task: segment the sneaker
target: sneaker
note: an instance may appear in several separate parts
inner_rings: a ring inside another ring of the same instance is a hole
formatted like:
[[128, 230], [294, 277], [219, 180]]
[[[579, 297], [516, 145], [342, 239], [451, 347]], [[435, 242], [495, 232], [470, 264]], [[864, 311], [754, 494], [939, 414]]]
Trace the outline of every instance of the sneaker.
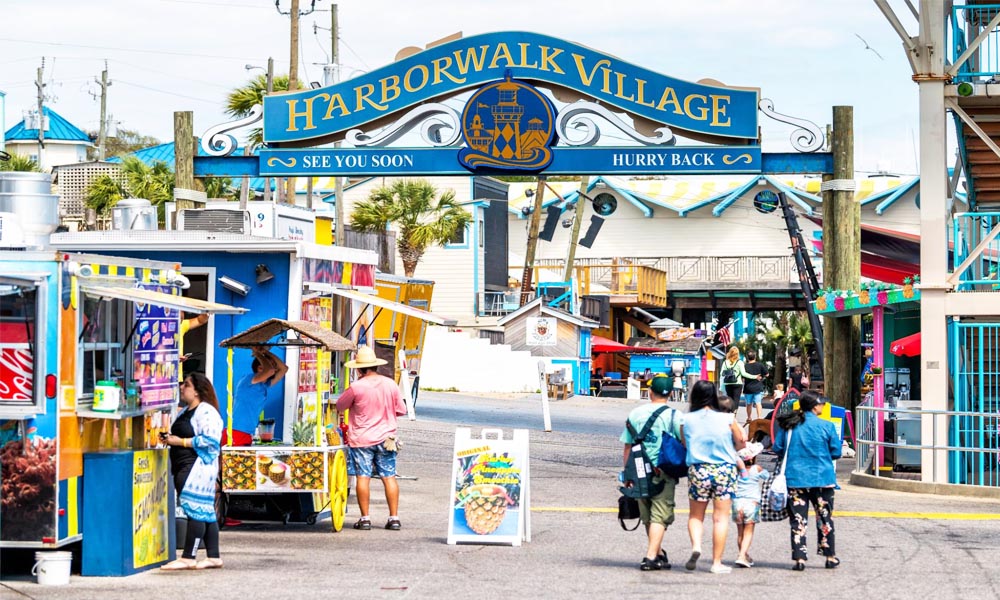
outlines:
[[361, 530], [371, 530], [371, 523], [369, 519], [365, 518], [363, 519], [359, 519], [353, 526], [354, 529]]
[[663, 566], [659, 558], [650, 559], [644, 556], [640, 564], [640, 570], [644, 571], [661, 570]]
[[693, 551], [688, 561], [686, 562], [685, 567], [687, 570], [691, 571], [695, 570], [698, 561], [701, 555], [701, 551]]
[[735, 565], [744, 568], [750, 568], [754, 565], [748, 560], [740, 559], [736, 559], [734, 562]]
[[395, 519], [391, 518], [386, 522], [385, 529], [390, 530], [397, 531], [401, 529], [401, 524], [398, 518]]
[[713, 565], [710, 570], [711, 573], [716, 574], [727, 574], [732, 572], [732, 568], [724, 565]]

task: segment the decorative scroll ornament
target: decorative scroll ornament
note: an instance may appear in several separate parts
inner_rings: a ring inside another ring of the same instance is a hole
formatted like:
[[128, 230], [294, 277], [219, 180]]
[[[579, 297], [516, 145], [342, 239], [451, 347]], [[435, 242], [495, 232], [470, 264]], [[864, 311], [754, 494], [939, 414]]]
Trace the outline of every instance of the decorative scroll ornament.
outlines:
[[263, 112], [262, 105], [256, 104], [250, 110], [248, 116], [239, 120], [216, 125], [207, 130], [201, 140], [201, 146], [205, 153], [211, 156], [227, 156], [233, 153], [238, 147], [238, 142], [236, 138], [226, 132], [241, 128], [262, 120]]
[[601, 133], [600, 128], [589, 115], [595, 115], [600, 116], [619, 130], [638, 142], [647, 145], [673, 145], [676, 141], [671, 129], [665, 126], [655, 129], [657, 136], [645, 136], [629, 125], [618, 116], [599, 104], [583, 100], [579, 100], [564, 107], [559, 111], [556, 121], [556, 127], [560, 140], [571, 146], [592, 146], [600, 139]]
[[825, 137], [819, 126], [808, 120], [795, 118], [775, 112], [773, 102], [766, 98], [759, 101], [758, 107], [761, 112], [772, 119], [799, 127], [793, 131], [790, 137], [791, 144], [797, 150], [805, 153], [814, 152], [822, 148], [825, 143]]
[[[384, 147], [395, 141], [419, 125], [422, 140], [427, 144], [434, 147], [454, 146], [461, 136], [460, 116], [457, 111], [441, 103], [430, 103], [413, 108], [394, 123], [384, 128], [376, 134], [366, 133], [360, 129], [351, 129], [346, 133], [345, 140], [356, 147]], [[446, 129], [451, 131], [444, 135]]]

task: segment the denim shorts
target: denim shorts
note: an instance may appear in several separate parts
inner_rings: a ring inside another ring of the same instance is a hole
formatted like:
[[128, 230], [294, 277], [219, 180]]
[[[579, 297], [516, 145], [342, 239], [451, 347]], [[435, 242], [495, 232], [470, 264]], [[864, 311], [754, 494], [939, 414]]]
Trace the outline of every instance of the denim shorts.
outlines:
[[762, 393], [750, 394], [743, 394], [742, 398], [748, 407], [754, 404], [762, 406], [763, 391]]
[[349, 448], [350, 457], [353, 468], [353, 474], [357, 476], [370, 477], [374, 475], [378, 477], [396, 477], [396, 451], [386, 451], [381, 444], [367, 447]]

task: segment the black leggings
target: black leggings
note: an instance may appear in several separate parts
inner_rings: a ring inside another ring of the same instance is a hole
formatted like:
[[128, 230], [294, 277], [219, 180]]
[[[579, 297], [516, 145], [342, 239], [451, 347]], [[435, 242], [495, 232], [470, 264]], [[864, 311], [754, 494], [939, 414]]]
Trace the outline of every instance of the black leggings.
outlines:
[[188, 519], [184, 551], [182, 555], [183, 558], [192, 559], [196, 557], [197, 549], [203, 539], [208, 558], [220, 558], [219, 541], [219, 527], [216, 521], [208, 522], [210, 523]]

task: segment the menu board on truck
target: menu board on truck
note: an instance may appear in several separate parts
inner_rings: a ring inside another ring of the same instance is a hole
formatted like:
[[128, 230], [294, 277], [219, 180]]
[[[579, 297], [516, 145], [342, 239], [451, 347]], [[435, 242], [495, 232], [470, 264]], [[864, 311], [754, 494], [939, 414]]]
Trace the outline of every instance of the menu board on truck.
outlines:
[[[170, 406], [176, 402], [179, 355], [178, 343], [179, 337], [179, 311], [161, 306], [136, 302], [134, 307], [136, 323], [134, 338], [134, 379], [140, 384], [140, 403], [142, 407]], [[174, 288], [170, 286], [152, 285], [142, 285], [144, 289], [171, 294]]]

